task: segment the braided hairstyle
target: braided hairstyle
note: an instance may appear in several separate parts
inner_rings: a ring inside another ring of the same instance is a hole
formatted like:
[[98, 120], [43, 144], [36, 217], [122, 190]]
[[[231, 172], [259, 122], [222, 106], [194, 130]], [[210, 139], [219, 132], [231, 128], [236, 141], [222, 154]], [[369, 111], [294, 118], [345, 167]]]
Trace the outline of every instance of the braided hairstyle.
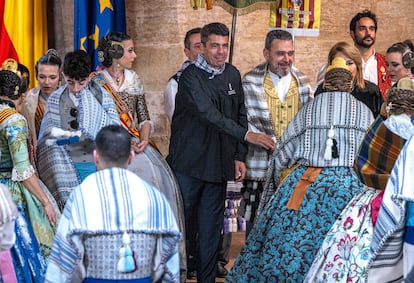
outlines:
[[352, 74], [344, 59], [340, 57], [335, 57], [327, 68], [323, 85], [324, 89], [329, 92], [337, 91], [344, 92], [351, 92], [353, 84], [353, 79]]
[[8, 70], [0, 70], [0, 96], [5, 96], [12, 100], [16, 100], [21, 97], [22, 93], [22, 88], [20, 87], [21, 81], [19, 77], [16, 73], [13, 72]]
[[[131, 39], [131, 37], [124, 33], [116, 31], [112, 31], [107, 34], [99, 41], [98, 50], [98, 59], [102, 64], [102, 65], [106, 67], [110, 67], [113, 63], [113, 59], [119, 59], [123, 54], [123, 49], [122, 42]], [[119, 58], [113, 58], [117, 56]], [[122, 51], [121, 49], [122, 46]]]
[[388, 113], [390, 114], [399, 115], [404, 113], [410, 116], [414, 116], [414, 83], [411, 79], [407, 78], [403, 78], [398, 81], [397, 86], [390, 88], [387, 94], [386, 107]]
[[39, 65], [45, 65], [58, 66], [59, 70], [61, 68], [62, 62], [56, 50], [54, 49], [49, 49], [46, 54], [45, 54], [36, 62], [35, 66], [36, 78], [38, 75]]

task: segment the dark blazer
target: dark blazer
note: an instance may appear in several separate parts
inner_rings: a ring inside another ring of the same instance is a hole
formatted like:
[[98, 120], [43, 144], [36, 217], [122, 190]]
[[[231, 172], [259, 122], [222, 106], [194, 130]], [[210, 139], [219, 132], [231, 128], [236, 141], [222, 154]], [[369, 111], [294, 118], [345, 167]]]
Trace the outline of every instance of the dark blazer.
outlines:
[[[376, 117], [380, 114], [381, 108], [383, 102], [383, 98], [379, 89], [378, 86], [371, 82], [365, 80], [365, 87], [366, 88], [362, 89], [358, 87], [354, 87], [351, 93], [354, 97], [365, 104], [372, 112], [374, 117]], [[315, 98], [319, 94], [325, 91], [323, 87], [323, 82], [318, 87], [314, 94]]]
[[239, 70], [227, 63], [224, 72], [209, 79], [213, 75], [193, 65], [188, 66], [182, 74], [179, 83], [174, 114], [172, 120], [169, 153], [167, 160], [174, 171], [208, 182], [220, 182], [234, 179], [235, 172], [234, 168], [235, 160], [245, 162], [245, 157], [247, 153], [247, 144], [243, 141], [247, 130], [247, 120], [244, 102], [244, 97]]

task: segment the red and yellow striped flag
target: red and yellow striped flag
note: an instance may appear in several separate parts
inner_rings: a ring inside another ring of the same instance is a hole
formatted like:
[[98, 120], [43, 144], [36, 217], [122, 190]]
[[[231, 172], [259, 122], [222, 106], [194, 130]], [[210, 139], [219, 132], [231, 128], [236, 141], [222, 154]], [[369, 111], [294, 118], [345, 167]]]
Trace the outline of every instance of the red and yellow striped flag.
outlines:
[[0, 0], [0, 65], [6, 58], [12, 58], [24, 65], [30, 70], [30, 87], [33, 87], [35, 80], [35, 74], [34, 67], [35, 63], [48, 49], [46, 0]]

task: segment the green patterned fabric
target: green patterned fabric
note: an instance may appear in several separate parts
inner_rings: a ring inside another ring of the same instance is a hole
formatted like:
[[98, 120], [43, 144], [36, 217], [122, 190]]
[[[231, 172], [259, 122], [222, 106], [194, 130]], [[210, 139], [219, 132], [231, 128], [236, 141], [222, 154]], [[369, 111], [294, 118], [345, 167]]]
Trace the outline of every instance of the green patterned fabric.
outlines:
[[216, 4], [224, 8], [226, 10], [233, 14], [233, 13], [237, 12], [238, 15], [246, 14], [255, 10], [262, 9], [269, 9], [269, 3], [272, 2], [276, 3], [278, 1], [276, 0], [221, 0], [213, 2]]

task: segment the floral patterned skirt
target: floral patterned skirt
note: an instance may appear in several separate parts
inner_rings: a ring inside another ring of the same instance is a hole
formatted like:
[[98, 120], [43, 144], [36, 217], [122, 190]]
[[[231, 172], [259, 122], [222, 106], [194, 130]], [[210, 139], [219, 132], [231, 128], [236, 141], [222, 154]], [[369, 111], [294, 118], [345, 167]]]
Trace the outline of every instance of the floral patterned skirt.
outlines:
[[367, 188], [358, 194], [351, 200], [327, 234], [306, 277], [305, 282], [339, 282], [346, 283], [365, 282], [365, 278], [367, 274], [366, 268], [371, 256], [370, 245], [372, 240], [373, 230], [373, 225], [371, 217], [371, 209], [370, 202], [381, 192], [378, 190]]
[[286, 206], [297, 183], [307, 168], [303, 166], [299, 166], [283, 181], [257, 220], [240, 254], [237, 258], [227, 278], [227, 282], [302, 282], [309, 269], [318, 250], [326, 234], [349, 201], [363, 186], [351, 167], [327, 167], [322, 169], [315, 182], [308, 187], [299, 210], [288, 209]]

